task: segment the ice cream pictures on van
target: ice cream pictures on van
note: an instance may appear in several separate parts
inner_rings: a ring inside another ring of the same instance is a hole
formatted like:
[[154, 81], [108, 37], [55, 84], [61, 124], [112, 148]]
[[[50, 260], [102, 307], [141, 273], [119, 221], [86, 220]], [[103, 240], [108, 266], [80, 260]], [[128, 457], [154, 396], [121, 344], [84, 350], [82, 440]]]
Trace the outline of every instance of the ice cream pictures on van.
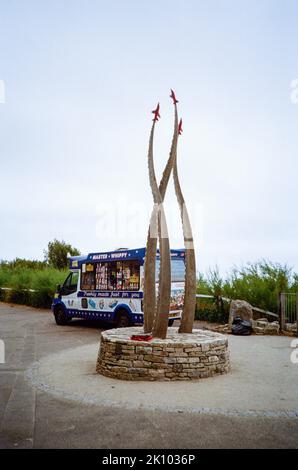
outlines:
[[[144, 261], [146, 248], [118, 250], [102, 253], [91, 253], [86, 256], [75, 256], [70, 258], [70, 272], [62, 286], [57, 286], [57, 291], [53, 300], [52, 309], [57, 325], [65, 325], [73, 318], [81, 318], [114, 322], [119, 327], [143, 323], [143, 315], [142, 306], [144, 279]], [[171, 254], [171, 299], [169, 315], [169, 324], [171, 325], [175, 319], [181, 318], [184, 297], [185, 257], [185, 249], [172, 249]], [[158, 282], [159, 257], [157, 253], [156, 264], [156, 279]]]

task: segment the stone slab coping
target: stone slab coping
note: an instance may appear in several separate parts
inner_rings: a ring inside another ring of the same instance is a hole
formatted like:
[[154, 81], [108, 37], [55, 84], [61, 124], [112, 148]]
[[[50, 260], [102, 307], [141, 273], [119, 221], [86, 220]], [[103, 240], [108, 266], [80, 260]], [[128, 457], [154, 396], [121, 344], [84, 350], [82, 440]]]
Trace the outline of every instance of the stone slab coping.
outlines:
[[127, 328], [118, 328], [105, 331], [101, 334], [103, 341], [116, 342], [120, 344], [127, 344], [137, 346], [145, 346], [150, 347], [159, 345], [163, 345], [167, 346], [172, 345], [176, 347], [185, 347], [189, 345], [193, 346], [205, 344], [211, 344], [224, 345], [227, 341], [226, 337], [219, 333], [207, 330], [194, 329], [192, 333], [178, 333], [178, 328], [172, 327], [168, 327], [167, 339], [154, 338], [150, 341], [138, 341], [130, 339], [133, 334], [143, 334], [143, 330], [142, 327], [129, 327]]

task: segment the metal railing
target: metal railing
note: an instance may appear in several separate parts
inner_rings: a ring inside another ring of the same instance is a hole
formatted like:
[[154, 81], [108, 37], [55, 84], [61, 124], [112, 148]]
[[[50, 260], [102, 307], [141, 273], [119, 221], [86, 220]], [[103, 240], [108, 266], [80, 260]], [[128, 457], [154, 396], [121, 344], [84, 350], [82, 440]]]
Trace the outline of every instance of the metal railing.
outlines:
[[280, 324], [281, 330], [286, 330], [286, 324], [295, 324], [296, 322], [297, 328], [297, 335], [298, 333], [298, 292], [296, 293], [280, 293]]

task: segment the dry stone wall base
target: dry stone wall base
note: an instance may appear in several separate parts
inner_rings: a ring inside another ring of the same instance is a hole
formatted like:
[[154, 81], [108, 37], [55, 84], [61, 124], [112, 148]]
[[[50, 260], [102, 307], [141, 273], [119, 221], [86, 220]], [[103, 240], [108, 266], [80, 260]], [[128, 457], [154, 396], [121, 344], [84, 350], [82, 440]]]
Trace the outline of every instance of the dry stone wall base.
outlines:
[[230, 368], [230, 359], [228, 347], [228, 339], [221, 334], [205, 330], [194, 330], [192, 334], [178, 334], [178, 328], [169, 328], [166, 340], [155, 338], [149, 342], [134, 341], [130, 339], [132, 334], [142, 334], [144, 330], [140, 327], [131, 327], [129, 328], [112, 329], [101, 333], [101, 340], [96, 369], [97, 372], [108, 377], [126, 380], [144, 380], [157, 381], [191, 380], [210, 377], [219, 374], [227, 373]]

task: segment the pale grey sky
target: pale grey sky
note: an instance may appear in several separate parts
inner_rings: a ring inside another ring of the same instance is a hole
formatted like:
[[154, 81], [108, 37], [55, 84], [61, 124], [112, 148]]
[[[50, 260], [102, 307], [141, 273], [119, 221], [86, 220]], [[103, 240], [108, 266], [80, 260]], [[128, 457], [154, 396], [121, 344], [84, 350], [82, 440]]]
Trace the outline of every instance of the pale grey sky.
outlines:
[[[156, 1], [55, 1], [49, 2], [27, 1], [9, 1], [1, 6], [0, 29], [0, 78], [5, 84], [5, 103], [0, 103], [1, 181], [0, 192], [1, 202], [0, 259], [10, 259], [16, 257], [41, 258], [49, 240], [62, 238], [85, 252], [108, 250], [120, 246], [144, 246], [152, 201], [148, 181], [146, 156], [153, 109], [160, 100], [161, 118], [156, 130], [155, 155], [157, 173], [160, 175], [168, 155], [173, 124], [173, 111], [168, 89], [174, 88], [180, 101], [179, 110], [184, 122], [184, 132], [179, 143], [179, 167], [185, 198], [193, 218], [198, 271], [217, 264], [222, 271], [233, 265], [264, 258], [298, 267], [298, 219], [297, 215], [298, 181], [297, 147], [298, 139], [298, 103], [291, 101], [291, 81], [298, 78], [297, 48], [298, 38], [298, 3], [294, 0]], [[166, 203], [172, 246], [181, 247], [182, 241], [179, 216], [171, 181]]]

